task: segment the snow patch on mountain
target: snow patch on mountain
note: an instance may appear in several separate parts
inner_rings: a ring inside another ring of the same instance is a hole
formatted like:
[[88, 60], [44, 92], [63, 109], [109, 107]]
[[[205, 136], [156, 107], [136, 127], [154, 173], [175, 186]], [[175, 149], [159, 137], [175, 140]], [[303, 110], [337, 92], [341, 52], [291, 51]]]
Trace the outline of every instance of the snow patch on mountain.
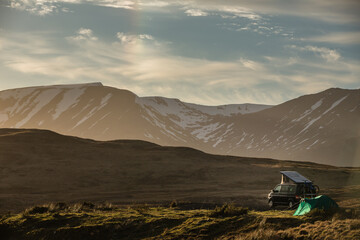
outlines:
[[112, 96], [111, 92], [101, 99], [100, 105], [95, 106], [92, 110], [85, 115], [81, 120], [76, 123], [76, 125], [71, 129], [73, 129], [80, 125], [89, 119], [96, 113], [108, 104], [109, 100]]
[[313, 111], [321, 106], [323, 101], [323, 98], [321, 99], [313, 105], [312, 104], [311, 108], [305, 111], [300, 118], [292, 120], [292, 122], [298, 122], [304, 118], [312, 113]]
[[57, 89], [49, 89], [39, 93], [39, 94], [33, 101], [33, 102], [35, 105], [25, 118], [24, 118], [15, 125], [16, 129], [17, 128], [21, 127], [27, 122], [39, 111], [53, 99], [61, 90]]
[[322, 114], [324, 115], [330, 111], [338, 105], [349, 96], [347, 95], [344, 97], [343, 97], [332, 104], [333, 105]]
[[104, 97], [101, 99], [101, 101], [99, 109], [103, 108], [104, 106], [108, 104], [109, 101], [112, 96], [112, 94], [110, 93], [108, 94]]
[[81, 88], [76, 87], [65, 92], [62, 99], [58, 104], [56, 107], [55, 112], [52, 116], [54, 120], [58, 118], [61, 114], [67, 110], [72, 106], [76, 105], [78, 102], [81, 96], [84, 92], [86, 88], [83, 87]]
[[218, 122], [216, 123], [214, 123], [204, 126], [193, 131], [190, 133], [193, 135], [197, 138], [204, 141], [204, 142], [208, 142], [212, 135], [209, 135], [224, 125]]
[[153, 114], [156, 113], [165, 117], [170, 117], [170, 120], [176, 124], [184, 129], [189, 127], [193, 127], [197, 125], [197, 123], [205, 120], [206, 116], [188, 107], [178, 99], [172, 99], [156, 97], [144, 97], [140, 98], [136, 98], [136, 103], [143, 107], [147, 113], [153, 117], [158, 118]]
[[272, 107], [271, 105], [246, 104], [232, 104], [228, 105], [212, 106], [208, 106], [189, 103], [185, 103], [183, 104], [190, 108], [195, 109], [203, 113], [210, 115], [215, 116], [215, 115], [230, 116], [238, 114], [245, 114], [258, 112], [266, 109]]

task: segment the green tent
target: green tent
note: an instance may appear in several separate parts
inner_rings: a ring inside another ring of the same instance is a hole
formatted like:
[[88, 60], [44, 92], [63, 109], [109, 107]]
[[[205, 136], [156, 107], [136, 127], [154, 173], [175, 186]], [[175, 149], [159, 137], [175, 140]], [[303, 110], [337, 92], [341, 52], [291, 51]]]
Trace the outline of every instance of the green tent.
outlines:
[[301, 201], [294, 215], [295, 216], [303, 215], [311, 211], [311, 210], [316, 208], [325, 210], [333, 208], [338, 208], [338, 206], [336, 202], [332, 199], [329, 197], [325, 195], [321, 195], [314, 198], [306, 198]]

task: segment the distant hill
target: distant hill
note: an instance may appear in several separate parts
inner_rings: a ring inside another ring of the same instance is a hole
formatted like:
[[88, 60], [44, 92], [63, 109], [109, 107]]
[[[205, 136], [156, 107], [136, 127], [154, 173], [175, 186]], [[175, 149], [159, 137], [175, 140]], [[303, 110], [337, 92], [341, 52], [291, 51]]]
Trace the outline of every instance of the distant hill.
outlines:
[[[186, 200], [198, 202], [229, 202], [234, 201], [243, 205], [258, 208], [266, 208], [267, 201], [266, 196], [273, 187], [280, 182], [280, 170], [296, 170], [320, 186], [322, 192], [342, 201], [353, 198], [354, 191], [360, 193], [360, 169], [348, 168], [340, 168], [312, 163], [283, 161], [269, 159], [247, 158], [215, 155], [211, 155], [194, 149], [181, 147], [164, 147], [151, 143], [137, 140], [97, 141], [62, 135], [46, 130], [16, 129], [0, 129], [0, 212], [5, 212], [11, 210], [20, 210], [29, 205], [60, 201], [108, 201], [118, 203], [159, 202], [177, 200]], [[351, 191], [347, 193], [347, 187], [351, 187]], [[333, 190], [340, 187], [341, 192]]]
[[331, 89], [315, 94], [300, 97], [276, 106], [240, 104], [217, 106], [205, 106], [182, 102], [180, 100], [161, 97], [139, 97], [129, 91], [103, 86], [101, 83], [66, 85], [24, 88], [0, 91], [0, 128], [35, 128], [52, 130], [63, 134], [99, 140], [130, 139], [144, 140], [167, 146], [183, 146], [195, 148], [210, 153], [228, 155], [275, 158], [288, 160], [309, 161], [339, 166], [360, 166], [360, 90]]

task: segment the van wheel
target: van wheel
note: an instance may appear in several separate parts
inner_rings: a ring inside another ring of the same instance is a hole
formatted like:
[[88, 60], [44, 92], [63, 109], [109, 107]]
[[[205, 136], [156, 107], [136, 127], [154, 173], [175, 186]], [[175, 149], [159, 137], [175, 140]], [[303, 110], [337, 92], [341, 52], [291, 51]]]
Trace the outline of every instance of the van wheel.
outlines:
[[294, 202], [293, 201], [289, 201], [288, 205], [291, 210], [294, 206]]
[[275, 205], [274, 202], [272, 201], [274, 200], [269, 200], [268, 204], [271, 210], [272, 209], [276, 206]]

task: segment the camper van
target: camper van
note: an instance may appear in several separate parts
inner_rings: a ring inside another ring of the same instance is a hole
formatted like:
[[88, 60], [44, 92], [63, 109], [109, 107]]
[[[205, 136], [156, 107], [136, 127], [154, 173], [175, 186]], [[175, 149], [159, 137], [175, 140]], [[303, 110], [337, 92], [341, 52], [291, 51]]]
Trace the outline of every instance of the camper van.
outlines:
[[319, 187], [317, 185], [313, 185], [312, 181], [309, 180], [300, 174], [294, 171], [281, 171], [282, 176], [281, 183], [275, 186], [268, 195], [268, 204], [271, 209], [278, 205], [283, 205], [287, 206], [291, 208], [299, 202], [303, 198], [311, 198], [316, 197], [319, 191]]

